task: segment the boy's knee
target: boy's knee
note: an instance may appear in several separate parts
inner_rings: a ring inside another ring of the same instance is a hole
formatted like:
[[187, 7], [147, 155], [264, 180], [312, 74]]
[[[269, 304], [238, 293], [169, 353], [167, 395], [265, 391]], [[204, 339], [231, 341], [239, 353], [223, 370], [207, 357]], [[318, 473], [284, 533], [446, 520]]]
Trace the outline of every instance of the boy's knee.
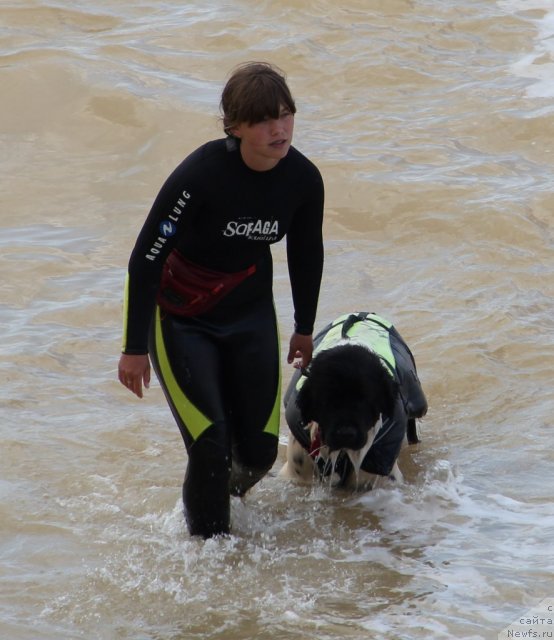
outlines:
[[256, 447], [251, 440], [248, 447], [234, 446], [231, 474], [229, 486], [232, 495], [241, 496], [266, 475], [273, 465], [277, 457], [278, 449], [278, 440], [275, 436], [263, 433], [257, 443]]
[[233, 448], [233, 462], [238, 462], [243, 466], [255, 469], [268, 471], [273, 465], [277, 457], [278, 449], [278, 438], [271, 434], [263, 433], [256, 438], [250, 438], [244, 442], [236, 442]]

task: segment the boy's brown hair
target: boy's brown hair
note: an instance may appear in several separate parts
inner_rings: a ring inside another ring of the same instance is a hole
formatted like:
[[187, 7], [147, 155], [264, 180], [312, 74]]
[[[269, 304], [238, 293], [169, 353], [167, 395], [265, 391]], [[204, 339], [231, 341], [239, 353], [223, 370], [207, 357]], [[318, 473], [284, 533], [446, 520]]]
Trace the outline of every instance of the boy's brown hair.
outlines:
[[285, 78], [285, 74], [276, 66], [263, 62], [249, 62], [238, 66], [232, 73], [223, 90], [220, 105], [224, 130], [229, 136], [232, 128], [244, 122], [251, 125], [262, 121], [266, 118], [279, 118], [282, 106], [293, 114], [297, 111]]

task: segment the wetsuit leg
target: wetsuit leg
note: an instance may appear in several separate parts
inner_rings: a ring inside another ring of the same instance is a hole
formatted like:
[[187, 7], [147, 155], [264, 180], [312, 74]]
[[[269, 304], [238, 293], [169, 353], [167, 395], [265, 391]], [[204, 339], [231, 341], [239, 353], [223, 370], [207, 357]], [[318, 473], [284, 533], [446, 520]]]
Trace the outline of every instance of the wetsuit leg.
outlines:
[[184, 440], [189, 458], [183, 489], [185, 516], [191, 534], [207, 537], [230, 531], [229, 492], [241, 495], [263, 476], [272, 465], [277, 455], [279, 416], [279, 349], [274, 308], [272, 300], [267, 304], [257, 304], [226, 322], [195, 318], [161, 317], [158, 311], [151, 333], [150, 352], [153, 365]]
[[191, 534], [205, 537], [228, 532], [230, 527], [229, 491], [228, 487], [231, 463], [231, 436], [223, 393], [223, 374], [221, 357], [217, 342], [196, 323], [183, 321], [168, 314], [162, 318], [157, 310], [150, 337], [150, 355], [152, 363], [171, 410], [181, 432], [188, 454], [188, 463], [183, 488], [183, 498], [186, 521]]
[[278, 331], [273, 301], [268, 299], [264, 304], [259, 304], [234, 325], [228, 344], [226, 375], [229, 393], [228, 402], [232, 416], [233, 461], [230, 488], [233, 495], [242, 495], [265, 475], [271, 468], [277, 456], [280, 413], [280, 355]]

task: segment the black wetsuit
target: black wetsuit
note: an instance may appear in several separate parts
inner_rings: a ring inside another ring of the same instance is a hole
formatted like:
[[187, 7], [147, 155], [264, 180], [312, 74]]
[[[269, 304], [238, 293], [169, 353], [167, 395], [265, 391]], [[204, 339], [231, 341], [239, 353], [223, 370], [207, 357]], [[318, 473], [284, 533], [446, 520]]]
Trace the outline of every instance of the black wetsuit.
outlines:
[[[185, 442], [189, 458], [183, 490], [186, 519], [191, 533], [207, 536], [229, 531], [229, 493], [241, 495], [270, 469], [277, 456], [280, 394], [279, 341], [272, 289], [273, 278], [270, 245], [286, 236], [288, 265], [295, 313], [295, 331], [309, 336], [313, 332], [323, 264], [322, 224], [323, 210], [323, 183], [318, 169], [294, 147], [272, 170], [261, 172], [251, 170], [243, 163], [237, 141], [231, 138], [206, 143], [185, 159], [165, 182], [140, 233], [130, 259], [126, 286], [124, 354], [149, 354], [155, 370]], [[230, 274], [254, 266], [256, 270], [217, 304], [213, 309], [190, 318], [164, 312], [156, 303], [163, 265], [173, 249], [196, 264]]]

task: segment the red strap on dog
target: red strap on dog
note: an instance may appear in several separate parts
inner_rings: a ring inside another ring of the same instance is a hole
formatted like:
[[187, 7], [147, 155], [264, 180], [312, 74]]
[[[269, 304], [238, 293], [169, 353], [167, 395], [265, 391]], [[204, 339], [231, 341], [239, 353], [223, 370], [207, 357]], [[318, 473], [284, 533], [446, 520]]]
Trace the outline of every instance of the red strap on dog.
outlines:
[[318, 428], [314, 438], [312, 440], [310, 445], [309, 454], [314, 460], [319, 457], [320, 451], [322, 445], [319, 428]]

